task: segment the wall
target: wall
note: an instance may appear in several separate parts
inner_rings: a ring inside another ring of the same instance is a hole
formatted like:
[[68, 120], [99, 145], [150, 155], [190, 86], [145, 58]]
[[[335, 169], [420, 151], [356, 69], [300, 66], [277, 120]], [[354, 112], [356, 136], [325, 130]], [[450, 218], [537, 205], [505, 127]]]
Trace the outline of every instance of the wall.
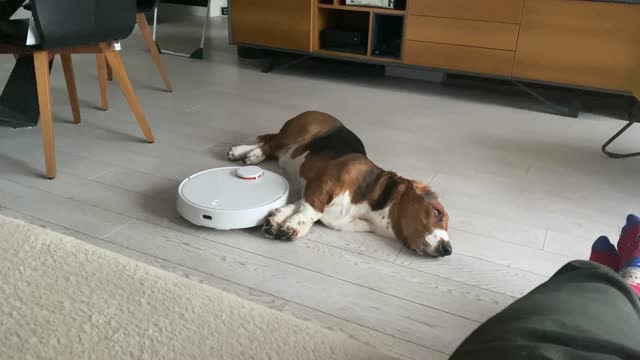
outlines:
[[[210, 16], [217, 16], [221, 15], [220, 12], [220, 8], [227, 5], [227, 0], [212, 0], [211, 5], [211, 9]], [[267, 1], [269, 0], [265, 0]]]

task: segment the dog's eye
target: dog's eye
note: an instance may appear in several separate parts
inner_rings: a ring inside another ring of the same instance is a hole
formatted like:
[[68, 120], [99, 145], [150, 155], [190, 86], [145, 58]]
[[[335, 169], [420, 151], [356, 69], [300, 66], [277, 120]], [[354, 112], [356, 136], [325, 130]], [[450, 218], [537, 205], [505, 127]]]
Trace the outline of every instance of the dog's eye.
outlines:
[[440, 215], [441, 217], [442, 213], [440, 210], [436, 209], [434, 209], [434, 211], [435, 215], [439, 217]]

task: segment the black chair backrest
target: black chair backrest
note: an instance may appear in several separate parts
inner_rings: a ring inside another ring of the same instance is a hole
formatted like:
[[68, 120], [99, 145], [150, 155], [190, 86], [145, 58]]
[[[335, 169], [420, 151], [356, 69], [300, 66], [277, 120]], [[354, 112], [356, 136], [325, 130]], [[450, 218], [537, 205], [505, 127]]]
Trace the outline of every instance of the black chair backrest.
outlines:
[[30, 0], [33, 16], [40, 40], [38, 47], [48, 49], [86, 45], [122, 39], [129, 36], [135, 26], [136, 4], [133, 0]]
[[[194, 6], [203, 7], [207, 7], [208, 5], [208, 0], [162, 0], [159, 2], [166, 3], [183, 5]], [[263, 0], [266, 1], [275, 1], [273, 0]]]
[[24, 4], [25, 0], [0, 0], [0, 20], [7, 20]]
[[137, 11], [140, 12], [147, 12], [154, 9], [157, 5], [159, 1], [160, 0], [137, 0]]

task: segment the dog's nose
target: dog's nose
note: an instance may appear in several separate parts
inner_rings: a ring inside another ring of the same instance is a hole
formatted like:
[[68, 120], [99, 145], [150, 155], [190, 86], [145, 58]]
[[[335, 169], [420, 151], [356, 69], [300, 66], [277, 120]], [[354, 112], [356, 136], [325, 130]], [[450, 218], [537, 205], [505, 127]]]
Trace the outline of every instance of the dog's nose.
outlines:
[[452, 246], [450, 242], [448, 241], [443, 241], [440, 246], [440, 247], [441, 256], [448, 256], [452, 254]]

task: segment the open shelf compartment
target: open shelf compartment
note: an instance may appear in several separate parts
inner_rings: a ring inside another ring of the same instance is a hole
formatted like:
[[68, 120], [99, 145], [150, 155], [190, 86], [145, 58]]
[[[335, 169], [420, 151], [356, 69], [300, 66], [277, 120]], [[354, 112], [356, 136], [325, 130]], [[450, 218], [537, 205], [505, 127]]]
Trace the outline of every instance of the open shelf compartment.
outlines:
[[370, 19], [371, 14], [367, 12], [353, 11], [329, 8], [318, 8], [317, 34], [318, 36], [318, 49], [348, 54], [368, 55], [368, 51]]
[[400, 15], [380, 14], [373, 14], [372, 22], [373, 21], [371, 40], [371, 50], [370, 55], [374, 57], [397, 59], [401, 59], [402, 49], [402, 42], [404, 27], [404, 16]]
[[[345, 6], [362, 7], [377, 9], [397, 10], [404, 11], [406, 8], [406, 0], [380, 0], [370, 1], [362, 2], [364, 1], [342, 0], [336, 0], [337, 5]], [[328, 4], [330, 0], [324, 0]]]

